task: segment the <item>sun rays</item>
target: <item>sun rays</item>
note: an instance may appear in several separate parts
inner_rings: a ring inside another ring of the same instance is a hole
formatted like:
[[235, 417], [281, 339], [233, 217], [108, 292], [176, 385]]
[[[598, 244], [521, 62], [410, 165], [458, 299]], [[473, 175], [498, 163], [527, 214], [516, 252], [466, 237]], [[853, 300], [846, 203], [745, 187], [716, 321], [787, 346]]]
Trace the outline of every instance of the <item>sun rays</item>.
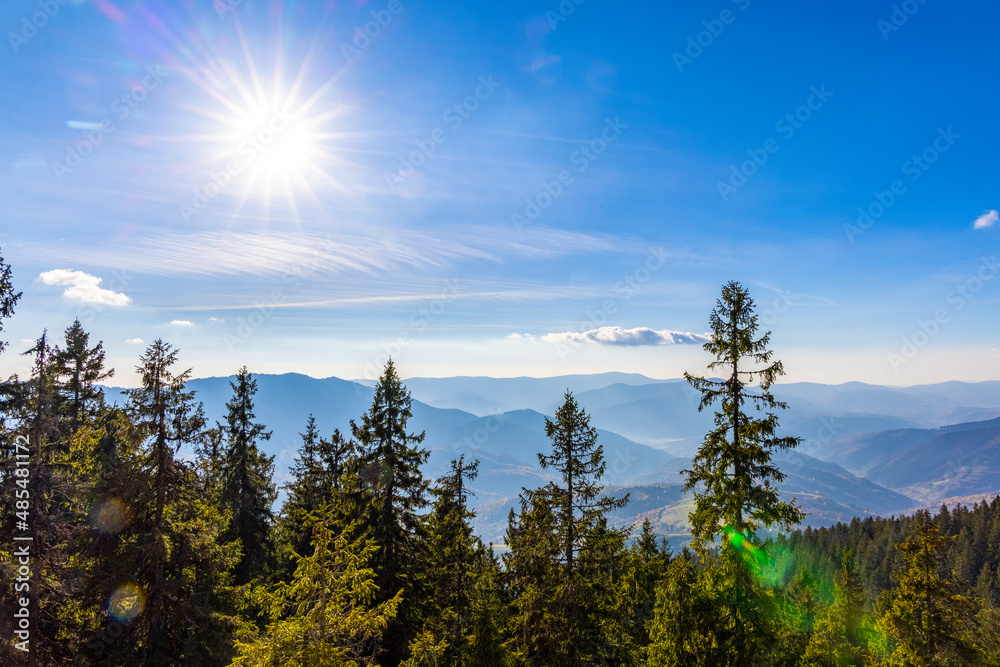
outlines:
[[[331, 65], [323, 51], [326, 20], [321, 20], [308, 40], [299, 37], [292, 46], [286, 38], [280, 5], [273, 17], [271, 37], [246, 34], [237, 11], [228, 12], [224, 28], [207, 29], [191, 47], [173, 49], [174, 58], [183, 60], [177, 70], [193, 84], [193, 94], [174, 103], [186, 116], [182, 131], [163, 137], [167, 141], [195, 152], [198, 156], [193, 171], [203, 176], [192, 181], [192, 194], [178, 206], [184, 221], [217, 219], [229, 228], [240, 226], [244, 211], [253, 211], [252, 218], [267, 229], [271, 224], [271, 210], [281, 208], [281, 219], [290, 219], [302, 230], [302, 205], [307, 202], [316, 210], [323, 210], [323, 200], [326, 195], [349, 196], [354, 192], [344, 177], [357, 169], [338, 149], [338, 143], [351, 135], [337, 125], [353, 108], [341, 100], [337, 82], [347, 65]], [[168, 39], [174, 43], [181, 38], [174, 32]]]

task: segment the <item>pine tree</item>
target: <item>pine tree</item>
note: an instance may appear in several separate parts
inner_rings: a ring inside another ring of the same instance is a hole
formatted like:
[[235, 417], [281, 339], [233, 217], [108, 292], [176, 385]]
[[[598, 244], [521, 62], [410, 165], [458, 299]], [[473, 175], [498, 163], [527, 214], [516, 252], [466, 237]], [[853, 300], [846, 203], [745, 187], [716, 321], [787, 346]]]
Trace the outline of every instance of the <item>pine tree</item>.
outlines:
[[686, 547], [669, 565], [663, 578], [657, 588], [654, 617], [648, 624], [650, 642], [646, 650], [648, 667], [715, 667], [732, 663], [732, 653], [743, 648], [728, 645], [720, 635], [726, 626], [723, 609], [716, 601], [704, 571], [699, 571], [693, 555]]
[[135, 519], [137, 501], [148, 496], [139, 451], [141, 441], [124, 411], [118, 407], [101, 407], [92, 421], [84, 425], [73, 441], [71, 456], [82, 477], [91, 483], [80, 490], [85, 494], [88, 529], [79, 534], [72, 546], [80, 568], [76, 599], [82, 626], [75, 634], [86, 643], [76, 649], [86, 664], [129, 664], [136, 656], [135, 646], [140, 639], [130, 615], [115, 618], [107, 603], [121, 586], [135, 583], [135, 567], [142, 557], [138, 552]]
[[300, 434], [302, 440], [297, 457], [290, 470], [290, 480], [284, 487], [287, 494], [276, 523], [276, 539], [282, 576], [291, 577], [293, 573], [288, 567], [294, 564], [285, 555], [292, 553], [308, 555], [312, 539], [311, 533], [305, 526], [305, 517], [325, 505], [332, 505], [341, 528], [349, 522], [349, 517], [357, 517], [359, 513], [350, 501], [355, 494], [348, 492], [358, 486], [356, 479], [359, 467], [357, 445], [352, 441], [346, 440], [336, 428], [331, 438], [321, 437], [313, 416], [309, 415], [305, 433]]
[[666, 541], [658, 542], [651, 523], [648, 518], [643, 521], [639, 537], [632, 546], [630, 557], [633, 569], [630, 584], [622, 591], [629, 590], [632, 596], [630, 602], [633, 606], [631, 617], [631, 634], [637, 646], [647, 646], [650, 642], [647, 624], [653, 619], [656, 601], [656, 589], [672, 559], [671, 553]]
[[467, 665], [493, 665], [497, 667], [507, 667], [513, 663], [509, 650], [509, 638], [506, 631], [509, 624], [509, 608], [511, 603], [509, 592], [504, 583], [504, 574], [492, 545], [484, 546], [480, 544], [474, 559], [473, 582], [470, 598], [470, 635]]
[[62, 397], [60, 409], [68, 418], [68, 433], [75, 432], [84, 419], [93, 417], [97, 409], [103, 402], [103, 392], [97, 384], [114, 376], [114, 369], [105, 370], [105, 353], [102, 341], [93, 347], [89, 347], [89, 335], [83, 328], [80, 322], [77, 318], [65, 332], [65, 349], [56, 348], [54, 352], [57, 379], [56, 386]]
[[[786, 477], [772, 461], [773, 451], [797, 447], [801, 438], [775, 436], [779, 421], [773, 410], [788, 406], [771, 395], [770, 387], [784, 372], [782, 362], [772, 360], [773, 353], [768, 348], [770, 331], [757, 338], [758, 320], [749, 292], [735, 281], [724, 286], [710, 319], [712, 338], [703, 348], [717, 359], [709, 364], [708, 369], [729, 368], [729, 378], [717, 381], [685, 374], [685, 378], [701, 395], [699, 411], [721, 400], [721, 408], [715, 415], [715, 428], [707, 434], [687, 473], [685, 491], [695, 490], [696, 507], [689, 517], [696, 546], [712, 541], [725, 527], [752, 540], [759, 526], [792, 525], [801, 522], [804, 516], [794, 502], [782, 502], [774, 484]], [[750, 406], [768, 411], [763, 419], [746, 413]], [[760, 393], [754, 393], [747, 388], [757, 378]]]
[[203, 409], [186, 386], [191, 370], [176, 373], [172, 370], [179, 352], [158, 338], [145, 350], [136, 369], [140, 376], [140, 386], [129, 391], [128, 413], [142, 442], [139, 455], [142, 495], [135, 499], [136, 514], [124, 563], [145, 592], [145, 604], [135, 620], [136, 654], [128, 663], [150, 667], [189, 661], [193, 664], [214, 665], [227, 658], [226, 646], [236, 623], [228, 611], [234, 602], [229, 571], [238, 558], [238, 551], [224, 544], [221, 533], [225, 527], [222, 513], [199, 495], [196, 473], [174, 454], [183, 445], [194, 445], [199, 441], [204, 424]]
[[[567, 391], [564, 404], [557, 410], [555, 422], [546, 418], [546, 433], [552, 441], [552, 455], [538, 454], [542, 469], [553, 468], [561, 475], [562, 484], [551, 482], [543, 488], [522, 492], [522, 516], [519, 526], [508, 527], [513, 564], [552, 559], [555, 571], [529, 569], [517, 574], [533, 598], [525, 601], [515, 622], [522, 625], [523, 651], [532, 664], [576, 664], [582, 660], [622, 660], [623, 641], [627, 642], [627, 611], [613, 604], [614, 579], [622, 574], [615, 566], [622, 558], [628, 531], [608, 529], [605, 514], [627, 504], [628, 496], [619, 499], [600, 496], [603, 487], [597, 484], [605, 469], [603, 447], [597, 443], [597, 432], [589, 424], [589, 418], [576, 402], [571, 393]], [[539, 576], [552, 577], [551, 582], [540, 581]]]
[[563, 570], [559, 563], [561, 544], [556, 535], [558, 519], [547, 495], [539, 494], [528, 497], [524, 493], [520, 497], [520, 513], [510, 510], [505, 538], [507, 550], [503, 555], [504, 568], [508, 575], [512, 599], [511, 606], [510, 631], [512, 635], [511, 658], [516, 664], [532, 667], [566, 664], [565, 655], [572, 650], [568, 644], [572, 640], [566, 606], [558, 603], [566, 590], [559, 583]]
[[222, 505], [222, 480], [225, 451], [225, 428], [217, 421], [215, 427], [203, 429], [200, 439], [195, 445], [196, 464], [199, 489], [206, 499], [218, 506]]
[[468, 508], [468, 497], [472, 494], [466, 485], [478, 475], [478, 460], [466, 464], [464, 454], [451, 462], [450, 474], [440, 479], [432, 492], [436, 499], [428, 520], [429, 581], [435, 605], [429, 625], [442, 627], [447, 646], [438, 661], [441, 666], [460, 666], [469, 664], [471, 613], [471, 595], [474, 578], [474, 558], [480, 545], [470, 522], [476, 514]]
[[[4, 387], [4, 419], [13, 425], [21, 446], [16, 448], [18, 464], [14, 464], [15, 456], [5, 460], [4, 499], [11, 512], [4, 515], [2, 536], [6, 545], [26, 546], [13, 538], [16, 517], [17, 535], [23, 538], [26, 532], [30, 535], [29, 550], [30, 574], [26, 583], [22, 574], [20, 583], [29, 585], [28, 629], [30, 633], [28, 665], [46, 664], [66, 659], [67, 649], [56, 640], [65, 625], [61, 614], [73, 576], [67, 547], [79, 518], [71, 506], [76, 481], [65, 464], [64, 439], [60, 435], [53, 354], [45, 331], [32, 347], [22, 354], [33, 357], [31, 377], [23, 382], [15, 376]], [[11, 628], [8, 637], [16, 637]], [[4, 583], [13, 583], [13, 576]]]
[[356, 527], [337, 531], [335, 511], [328, 507], [308, 516], [307, 525], [314, 535], [310, 556], [295, 555], [297, 566], [291, 583], [279, 583], [269, 596], [273, 619], [262, 636], [237, 643], [238, 653], [232, 667], [267, 667], [281, 665], [289, 667], [340, 666], [345, 667], [372, 663], [371, 647], [382, 637], [403, 600], [399, 593], [380, 603], [375, 573], [370, 565], [378, 548], [371, 539], [351, 537]]
[[270, 567], [273, 556], [273, 547], [271, 533], [273, 519], [272, 506], [276, 498], [276, 490], [272, 479], [274, 471], [273, 456], [267, 456], [258, 449], [258, 441], [271, 439], [263, 424], [255, 423], [253, 398], [257, 390], [256, 382], [244, 365], [230, 385], [235, 395], [227, 404], [227, 423], [224, 428], [225, 444], [221, 469], [221, 498], [223, 508], [232, 514], [224, 537], [228, 541], [240, 540], [242, 556], [234, 571], [235, 583], [239, 586], [246, 584]]
[[[0, 332], [3, 332], [3, 320], [10, 318], [14, 313], [14, 309], [23, 294], [20, 292], [14, 292], [11, 266], [6, 263], [0, 254]], [[0, 354], [6, 349], [7, 343], [0, 339]]]
[[802, 663], [803, 667], [844, 667], [865, 665], [867, 661], [865, 648], [867, 644], [864, 611], [866, 602], [864, 592], [856, 573], [852, 551], [844, 550], [841, 567], [835, 582], [834, 602], [824, 617], [819, 620], [806, 648]]
[[418, 590], [422, 580], [420, 534], [422, 522], [419, 512], [428, 505], [428, 482], [419, 469], [427, 460], [429, 451], [419, 446], [426, 434], [407, 433], [407, 423], [412, 416], [411, 397], [396, 372], [393, 362], [389, 360], [375, 388], [372, 405], [362, 416], [359, 424], [351, 421], [352, 435], [360, 447], [362, 467], [358, 475], [364, 523], [378, 547], [373, 563], [377, 576], [378, 600], [383, 603], [402, 591], [406, 604], [391, 624], [386, 636], [387, 664], [398, 664], [405, 656], [409, 642], [416, 637], [422, 623], [422, 606], [429, 596], [426, 591]]
[[969, 598], [955, 593], [953, 583], [941, 576], [941, 562], [946, 545], [955, 538], [942, 535], [938, 525], [924, 513], [921, 522], [911, 537], [896, 547], [903, 554], [906, 567], [891, 600], [880, 621], [883, 631], [895, 641], [896, 647], [889, 659], [891, 665], [919, 667], [968, 664], [976, 655], [970, 638], [975, 609]]

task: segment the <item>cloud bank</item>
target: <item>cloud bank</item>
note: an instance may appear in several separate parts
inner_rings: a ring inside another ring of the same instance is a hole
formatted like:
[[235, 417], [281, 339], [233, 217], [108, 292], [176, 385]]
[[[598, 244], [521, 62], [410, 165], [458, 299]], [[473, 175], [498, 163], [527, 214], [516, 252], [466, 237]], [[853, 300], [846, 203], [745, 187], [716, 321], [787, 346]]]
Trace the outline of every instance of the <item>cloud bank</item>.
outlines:
[[620, 346], [643, 346], [666, 345], [701, 344], [710, 341], [710, 335], [668, 330], [657, 330], [647, 327], [640, 327], [629, 329], [617, 326], [608, 326], [582, 332], [573, 332], [551, 333], [541, 336], [542, 340], [549, 343], [577, 344], [596, 344]]
[[47, 285], [56, 285], [66, 287], [63, 296], [82, 303], [112, 306], [123, 306], [132, 302], [127, 295], [99, 287], [103, 279], [84, 272], [65, 269], [57, 269], [41, 273], [37, 278]]

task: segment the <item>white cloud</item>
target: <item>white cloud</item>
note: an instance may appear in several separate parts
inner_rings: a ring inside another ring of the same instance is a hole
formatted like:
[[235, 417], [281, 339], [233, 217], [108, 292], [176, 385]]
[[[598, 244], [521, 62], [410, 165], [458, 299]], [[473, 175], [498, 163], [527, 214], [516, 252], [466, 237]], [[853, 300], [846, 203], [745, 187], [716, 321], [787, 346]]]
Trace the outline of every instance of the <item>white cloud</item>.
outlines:
[[974, 229], [981, 229], [990, 228], [1000, 220], [1000, 213], [996, 210], [989, 210], [986, 211], [976, 219], [973, 225]]
[[607, 345], [630, 346], [693, 344], [702, 344], [710, 340], [710, 334], [699, 334], [666, 330], [656, 330], [646, 327], [639, 327], [631, 329], [615, 326], [608, 326], [582, 332], [566, 332], [545, 334], [542, 338], [545, 342], [574, 344], [593, 343]]
[[62, 296], [84, 303], [114, 306], [123, 306], [130, 303], [131, 299], [123, 293], [119, 293], [99, 287], [103, 279], [84, 272], [65, 269], [57, 269], [41, 273], [37, 278], [47, 285], [57, 285], [66, 287]]
[[195, 325], [194, 323], [188, 320], [174, 320], [169, 323], [171, 326], [188, 327], [194, 327]]
[[225, 321], [224, 319], [218, 318], [213, 316], [208, 318], [209, 322], [216, 323], [221, 323]]
[[523, 334], [515, 332], [508, 335], [507, 338], [509, 340], [519, 341], [524, 340], [533, 341], [537, 340], [535, 336], [531, 334]]
[[144, 343], [143, 339], [136, 337], [137, 338], [126, 339], [124, 342], [128, 344], [144, 344]]

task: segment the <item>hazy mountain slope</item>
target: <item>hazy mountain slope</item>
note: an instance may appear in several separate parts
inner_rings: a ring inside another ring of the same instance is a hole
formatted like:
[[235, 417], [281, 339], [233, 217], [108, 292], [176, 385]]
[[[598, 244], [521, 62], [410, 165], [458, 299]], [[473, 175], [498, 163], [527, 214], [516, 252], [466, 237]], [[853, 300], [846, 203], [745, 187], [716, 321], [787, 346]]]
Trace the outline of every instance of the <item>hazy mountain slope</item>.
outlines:
[[513, 378], [472, 377], [428, 378], [415, 377], [406, 379], [405, 383], [412, 393], [414, 398], [429, 405], [444, 408], [456, 408], [482, 416], [522, 409], [532, 409], [548, 414], [560, 405], [567, 388], [577, 395], [590, 390], [605, 387], [612, 384], [639, 385], [662, 382], [639, 374], [611, 372], [591, 375], [570, 375], [542, 378], [521, 377]]
[[[427, 433], [424, 445], [432, 452], [424, 473], [435, 479], [446, 471], [451, 459], [464, 453], [481, 459], [480, 476], [472, 486], [484, 499], [515, 494], [523, 486], [536, 487], [550, 477], [538, 467], [537, 452], [549, 452], [550, 442], [544, 431], [544, 414], [530, 410], [521, 410], [483, 418], [461, 410], [435, 408], [414, 399], [410, 431]], [[301, 443], [300, 433], [304, 431], [309, 414], [313, 414], [321, 434], [327, 436], [336, 428], [350, 437], [350, 420], [358, 420], [371, 404], [372, 388], [335, 378], [317, 379], [298, 374], [254, 375], [259, 385], [255, 400], [256, 419], [273, 432], [272, 439], [261, 444], [263, 451], [275, 456], [276, 478], [280, 484], [287, 480], [287, 472]], [[631, 484], [640, 473], [662, 466], [673, 458], [670, 454], [629, 440], [613, 432], [599, 428], [599, 442], [604, 446], [607, 463], [607, 479], [619, 484]], [[188, 386], [204, 404], [209, 425], [225, 421], [225, 404], [231, 397], [230, 378], [193, 379]]]
[[[463, 453], [481, 459], [480, 476], [472, 485], [486, 532], [497, 528], [489, 517], [498, 511], [506, 522], [506, 512], [522, 487], [535, 488], [553, 477], [538, 467], [537, 452], [549, 452], [550, 443], [544, 432], [544, 417], [553, 413], [568, 385], [597, 428], [608, 465], [604, 483], [614, 487], [642, 488], [642, 501], [617, 518], [653, 517], [660, 533], [682, 532], [691, 499], [677, 495], [682, 471], [712, 423], [712, 411], [697, 412], [697, 396], [684, 381], [656, 381], [641, 375], [610, 373], [601, 375], [548, 378], [415, 378], [404, 381], [414, 394], [412, 431], [428, 433], [425, 445], [432, 453], [424, 473], [433, 478], [444, 474], [451, 459]], [[808, 525], [824, 525], [855, 516], [898, 513], [926, 501], [1000, 491], [1000, 465], [995, 464], [1000, 446], [1000, 421], [927, 429], [912, 426], [950, 414], [999, 411], [991, 401], [1000, 394], [1000, 383], [949, 383], [907, 388], [878, 387], [855, 382], [832, 386], [804, 383], [775, 386], [775, 393], [789, 402], [790, 409], [781, 413], [782, 431], [805, 438], [801, 449], [778, 457], [787, 478], [779, 487], [786, 497], [796, 496], [810, 514]], [[262, 448], [275, 456], [278, 484], [285, 482], [309, 414], [314, 414], [323, 436], [337, 428], [349, 436], [351, 419], [357, 420], [370, 405], [373, 389], [360, 383], [333, 378], [317, 379], [298, 374], [258, 375], [257, 418], [275, 434]], [[209, 424], [222, 420], [231, 394], [228, 378], [193, 379], [189, 386], [205, 404]], [[448, 404], [475, 406], [483, 416]], [[498, 411], [506, 405], [529, 406]], [[440, 404], [432, 407], [422, 396]]]
[[986, 421], [960, 424], [928, 430], [909, 429], [871, 434], [846, 440], [839, 451], [829, 453], [832, 459], [880, 484], [902, 491], [925, 502], [935, 501], [954, 496], [967, 496], [997, 492], [1000, 488], [1000, 418]]

